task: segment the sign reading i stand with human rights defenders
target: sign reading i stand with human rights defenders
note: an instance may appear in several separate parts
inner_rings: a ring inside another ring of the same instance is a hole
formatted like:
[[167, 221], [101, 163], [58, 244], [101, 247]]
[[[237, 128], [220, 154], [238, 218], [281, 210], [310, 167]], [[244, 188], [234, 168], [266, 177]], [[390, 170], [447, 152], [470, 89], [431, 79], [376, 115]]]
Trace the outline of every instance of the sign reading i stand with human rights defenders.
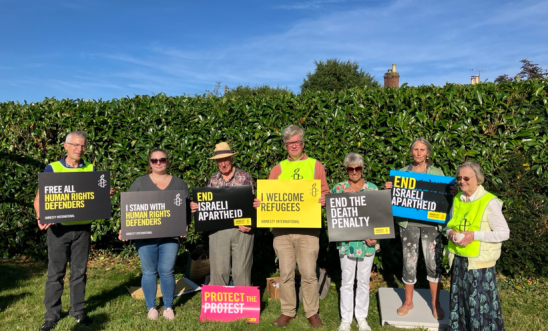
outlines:
[[142, 239], [153, 238], [176, 237], [186, 235], [187, 200], [184, 197], [184, 191], [180, 190], [164, 190], [162, 191], [148, 191], [126, 192], [121, 192], [121, 236], [123, 240], [132, 239]]
[[257, 210], [257, 228], [321, 228], [321, 204], [318, 202], [321, 196], [321, 180], [257, 180], [257, 195], [261, 203]]
[[393, 186], [391, 190], [392, 196], [392, 207], [393, 215], [395, 216], [437, 223], [445, 223], [448, 219], [453, 197], [450, 192], [450, 186], [455, 184], [455, 177], [442, 176], [402, 171], [390, 170], [390, 180]]
[[196, 231], [214, 231], [237, 227], [240, 225], [251, 227], [255, 227], [256, 223], [256, 211], [253, 205], [254, 196], [251, 185], [233, 186], [211, 187], [193, 188], [194, 201], [198, 204], [198, 210], [194, 213], [195, 227]]
[[369, 191], [352, 193], [326, 194], [326, 208], [330, 242], [339, 241], [352, 241], [370, 239], [391, 239], [395, 238], [394, 224], [393, 219], [392, 212], [390, 191], [386, 190], [378, 190], [374, 191]]
[[110, 173], [107, 171], [97, 171], [95, 172], [67, 172], [59, 173], [51, 172], [39, 174], [39, 197], [40, 219], [40, 224], [69, 222], [102, 219], [107, 219], [111, 217], [110, 180]]

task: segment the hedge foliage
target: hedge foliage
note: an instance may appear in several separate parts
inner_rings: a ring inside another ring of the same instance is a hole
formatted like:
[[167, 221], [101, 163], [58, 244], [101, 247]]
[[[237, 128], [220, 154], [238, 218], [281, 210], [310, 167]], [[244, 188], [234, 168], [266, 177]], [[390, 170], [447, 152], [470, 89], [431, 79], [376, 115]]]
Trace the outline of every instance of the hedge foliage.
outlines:
[[[36, 192], [38, 174], [49, 163], [57, 160], [64, 154], [62, 144], [67, 133], [75, 129], [86, 130], [90, 143], [85, 157], [101, 170], [110, 170], [114, 187], [124, 192], [136, 178], [144, 174], [147, 166], [147, 150], [160, 146], [168, 150], [172, 159], [171, 173], [184, 179], [190, 188], [204, 186], [217, 165], [209, 160], [216, 142], [227, 140], [238, 153], [236, 160], [237, 166], [251, 173], [255, 179], [267, 178], [271, 168], [286, 156], [280, 134], [282, 129], [289, 124], [300, 124], [307, 131], [305, 152], [325, 164], [330, 186], [347, 178], [342, 164], [345, 154], [352, 151], [361, 153], [366, 160], [365, 173], [366, 179], [382, 187], [388, 176], [389, 170], [402, 167], [412, 161], [408, 153], [410, 142], [417, 137], [424, 137], [432, 143], [434, 163], [448, 175], [453, 175], [457, 166], [465, 160], [480, 161], [487, 178], [487, 187], [513, 201], [504, 205], [514, 239], [527, 236], [528, 240], [513, 240], [504, 246], [504, 255], [497, 267], [508, 272], [525, 271], [548, 274], [547, 215], [544, 206], [546, 190], [534, 191], [535, 199], [528, 195], [535, 188], [534, 180], [546, 180], [548, 163], [547, 146], [548, 82], [540, 80], [495, 84], [428, 86], [412, 87], [351, 89], [346, 91], [229, 98], [209, 96], [139, 96], [104, 101], [46, 99], [40, 103], [24, 104], [13, 102], [0, 103], [0, 161], [2, 177], [0, 184], [0, 256], [9, 257], [18, 254], [45, 256], [45, 237], [37, 227], [32, 203]], [[106, 247], [120, 246], [116, 239], [119, 217], [119, 193], [113, 199], [113, 218], [94, 223], [92, 238], [96, 245]], [[273, 267], [274, 261], [270, 233], [258, 231], [255, 249], [255, 262]], [[527, 178], [531, 181], [519, 191], [507, 168], [517, 156], [525, 158]], [[388, 254], [402, 245], [397, 241], [385, 241], [380, 263], [385, 268], [398, 266], [397, 254]], [[322, 263], [335, 263], [334, 246], [328, 245], [324, 233], [322, 240]], [[192, 226], [182, 249], [189, 249], [204, 239], [202, 234], [193, 232]], [[517, 205], [523, 213], [512, 210]]]

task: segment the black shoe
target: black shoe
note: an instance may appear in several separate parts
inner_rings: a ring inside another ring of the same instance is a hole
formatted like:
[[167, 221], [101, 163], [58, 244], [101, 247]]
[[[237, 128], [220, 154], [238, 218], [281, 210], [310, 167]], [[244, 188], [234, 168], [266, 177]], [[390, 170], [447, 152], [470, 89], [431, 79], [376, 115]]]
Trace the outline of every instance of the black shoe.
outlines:
[[43, 331], [48, 331], [53, 330], [56, 326], [56, 324], [57, 322], [53, 320], [45, 320], [44, 324], [41, 326], [40, 330]]
[[82, 325], [87, 326], [91, 325], [92, 323], [91, 319], [84, 314], [85, 313], [80, 313], [82, 314], [79, 314], [75, 317], [78, 324]]

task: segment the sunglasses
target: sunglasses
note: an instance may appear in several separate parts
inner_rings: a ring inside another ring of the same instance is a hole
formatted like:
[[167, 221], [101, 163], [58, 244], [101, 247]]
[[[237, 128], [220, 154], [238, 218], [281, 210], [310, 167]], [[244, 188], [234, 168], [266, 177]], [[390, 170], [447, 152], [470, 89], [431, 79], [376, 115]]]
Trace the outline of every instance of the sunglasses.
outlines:
[[347, 172], [362, 172], [363, 168], [364, 167], [354, 167], [356, 168], [350, 167], [346, 167]]
[[456, 179], [458, 181], [462, 180], [461, 179], [465, 181], [466, 182], [467, 182], [472, 178], [476, 176], [469, 177], [457, 176]]
[[152, 158], [154, 159], [150, 159], [150, 162], [153, 164], [166, 164], [167, 160], [167, 158], [162, 158], [158, 159]]

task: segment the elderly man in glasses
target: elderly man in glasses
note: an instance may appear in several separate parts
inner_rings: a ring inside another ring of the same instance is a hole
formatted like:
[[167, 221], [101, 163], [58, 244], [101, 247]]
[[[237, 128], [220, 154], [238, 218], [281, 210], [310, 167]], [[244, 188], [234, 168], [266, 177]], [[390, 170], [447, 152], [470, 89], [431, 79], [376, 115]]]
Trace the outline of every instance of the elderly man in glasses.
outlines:
[[[40, 223], [39, 192], [37, 191], [34, 204], [38, 226], [41, 230], [47, 230], [48, 264], [48, 273], [45, 290], [44, 304], [46, 308], [45, 321], [40, 330], [47, 331], [54, 329], [60, 317], [62, 307], [61, 301], [67, 264], [70, 260], [70, 306], [69, 315], [75, 318], [78, 324], [89, 325], [93, 322], [84, 313], [84, 304], [86, 281], [86, 273], [90, 244], [91, 226], [92, 220], [86, 221], [67, 222], [55, 224]], [[73, 131], [67, 135], [64, 145], [67, 154], [58, 161], [50, 164], [45, 168], [44, 172], [90, 172], [95, 171], [95, 167], [82, 159], [87, 145], [87, 138], [84, 131]], [[110, 194], [113, 195], [114, 189], [110, 187]]]
[[[290, 320], [296, 317], [296, 294], [294, 281], [296, 263], [298, 265], [301, 276], [301, 286], [303, 293], [303, 303], [305, 315], [312, 327], [319, 327], [323, 324], [318, 314], [319, 304], [318, 282], [316, 272], [316, 265], [319, 249], [319, 229], [299, 228], [276, 228], [272, 230], [274, 237], [274, 249], [279, 260], [280, 278], [280, 296], [282, 315], [271, 324], [275, 326], [286, 326]], [[303, 152], [305, 133], [303, 129], [295, 125], [290, 125], [283, 130], [282, 135], [288, 155], [287, 159], [276, 165], [270, 172], [269, 179], [304, 180], [319, 179], [321, 183], [321, 196], [319, 203], [325, 206], [325, 194], [329, 193], [324, 166], [318, 161], [309, 157]]]

